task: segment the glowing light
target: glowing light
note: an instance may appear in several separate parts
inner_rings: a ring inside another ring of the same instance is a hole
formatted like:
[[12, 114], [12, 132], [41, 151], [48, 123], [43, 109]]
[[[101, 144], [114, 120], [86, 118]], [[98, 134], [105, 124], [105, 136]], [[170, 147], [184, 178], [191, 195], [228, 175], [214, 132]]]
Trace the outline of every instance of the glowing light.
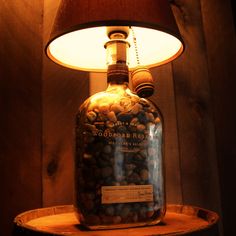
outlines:
[[[106, 71], [107, 67], [106, 60], [106, 52], [104, 45], [109, 39], [106, 33], [106, 27], [94, 27], [75, 31], [68, 33], [57, 38], [51, 42], [47, 50], [48, 56], [54, 61], [64, 66], [76, 69], [90, 71]], [[137, 27], [132, 27], [134, 31], [136, 38], [140, 62], [141, 65], [149, 67], [155, 66], [167, 63], [177, 57], [183, 51], [183, 47], [181, 41], [172, 35], [160, 31], [147, 28]], [[130, 44], [129, 57], [129, 68], [131, 69], [137, 66], [135, 51], [132, 35], [131, 32], [127, 40]]]

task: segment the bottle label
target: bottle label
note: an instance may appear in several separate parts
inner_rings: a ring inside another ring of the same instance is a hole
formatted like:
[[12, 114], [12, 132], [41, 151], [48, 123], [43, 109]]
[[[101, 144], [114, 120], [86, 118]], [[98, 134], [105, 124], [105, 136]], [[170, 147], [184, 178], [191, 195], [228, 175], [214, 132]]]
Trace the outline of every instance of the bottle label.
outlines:
[[[105, 141], [110, 145], [115, 145], [117, 151], [126, 152], [136, 152], [146, 143], [143, 141], [154, 140], [158, 137], [159, 133], [154, 134], [150, 135], [147, 131], [145, 134], [143, 130], [139, 131], [138, 132], [137, 128], [145, 129], [146, 128], [143, 124], [138, 126], [135, 124], [130, 123], [132, 122], [117, 122], [112, 125], [114, 126], [109, 129], [105, 129], [105, 130], [99, 128], [92, 131], [92, 136], [100, 138], [104, 138], [104, 143]], [[115, 132], [113, 129], [115, 127], [120, 127], [124, 129], [125, 130], [119, 131], [119, 130]], [[155, 126], [153, 123], [151, 127], [154, 131]], [[130, 129], [134, 129], [136, 131], [127, 131]], [[98, 125], [98, 122], [96, 122], [95, 125]]]
[[101, 190], [102, 194], [102, 204], [123, 203], [144, 202], [148, 202], [153, 201], [153, 186], [151, 185], [130, 185], [128, 186], [102, 186]]

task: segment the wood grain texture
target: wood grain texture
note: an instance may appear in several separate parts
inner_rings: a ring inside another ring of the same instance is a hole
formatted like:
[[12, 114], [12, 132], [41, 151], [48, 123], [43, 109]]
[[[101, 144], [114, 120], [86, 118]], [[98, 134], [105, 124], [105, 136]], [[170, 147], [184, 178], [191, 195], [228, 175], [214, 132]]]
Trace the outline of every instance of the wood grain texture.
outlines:
[[155, 226], [130, 228], [126, 229], [106, 230], [102, 230], [92, 231], [82, 230], [77, 219], [76, 218], [72, 206], [62, 206], [38, 209], [23, 213], [15, 218], [15, 232], [14, 236], [27, 235], [48, 235], [61, 235], [96, 236], [107, 236], [113, 234], [117, 236], [122, 236], [126, 235], [130, 236], [167, 235], [183, 235], [202, 236], [206, 235], [211, 236], [218, 236], [217, 226], [218, 216], [213, 212], [191, 206], [173, 205], [169, 205], [163, 223]]
[[10, 236], [12, 221], [15, 215], [24, 210], [41, 206], [41, 194], [42, 190], [41, 171], [41, 143], [42, 111], [41, 107], [42, 103], [41, 97], [42, 91], [41, 77], [43, 45], [42, 35], [43, 29], [43, 0], [34, 1], [22, 0], [14, 1], [1, 1], [0, 4], [0, 75], [0, 107], [1, 111], [0, 120], [0, 177], [2, 181], [2, 185], [0, 197], [1, 220], [0, 223], [1, 231], [6, 236]]
[[61, 2], [61, 0], [44, 0], [44, 4], [43, 19], [44, 26], [43, 35], [44, 43], [47, 43], [50, 37], [52, 29], [54, 23], [58, 8]]
[[235, 107], [236, 95], [235, 91], [236, 85], [236, 37], [232, 13], [229, 0], [223, 1], [217, 0], [202, 0], [201, 5], [204, 29], [208, 55], [207, 59], [213, 104], [216, 141], [216, 147], [219, 164], [219, 169], [221, 188], [221, 198], [223, 222], [225, 235], [236, 235], [235, 223], [234, 223], [236, 208], [232, 202], [234, 202], [236, 198], [236, 185], [234, 184], [236, 165], [236, 148], [235, 144], [236, 140], [236, 111]]
[[[89, 82], [88, 73], [73, 70], [57, 65], [50, 61], [44, 54], [43, 61], [43, 147], [43, 165], [42, 169], [43, 181], [43, 206], [49, 206], [57, 204], [70, 204], [73, 202], [74, 168], [73, 156], [74, 150], [74, 143], [75, 115], [80, 105], [89, 95]], [[44, 31], [44, 45], [46, 45], [60, 1], [45, 0]]]
[[43, 206], [49, 206], [55, 204], [68, 204], [73, 202], [74, 168], [73, 153], [74, 155], [74, 142], [75, 116], [79, 107], [88, 96], [89, 91], [88, 90], [89, 83], [88, 74], [63, 68], [55, 64], [48, 59], [44, 61], [44, 71], [43, 100], [43, 170]]
[[184, 54], [172, 64], [173, 68], [173, 73], [176, 103], [177, 120], [179, 144], [183, 198], [184, 204], [192, 204], [215, 210], [220, 212], [218, 169], [216, 154], [215, 133], [214, 118], [212, 108], [212, 99], [209, 81], [206, 46], [202, 22], [200, 1], [192, 0], [185, 1], [183, 0], [174, 1], [173, 9], [182, 35], [186, 46]]
[[179, 149], [178, 145], [177, 122], [176, 117], [175, 98], [173, 80], [172, 72], [172, 68], [170, 64], [163, 66], [154, 68], [151, 70], [154, 80], [155, 91], [154, 95], [150, 98], [160, 109], [164, 118], [164, 153], [165, 161], [166, 191], [167, 203], [183, 203], [182, 195], [181, 172], [180, 168]]

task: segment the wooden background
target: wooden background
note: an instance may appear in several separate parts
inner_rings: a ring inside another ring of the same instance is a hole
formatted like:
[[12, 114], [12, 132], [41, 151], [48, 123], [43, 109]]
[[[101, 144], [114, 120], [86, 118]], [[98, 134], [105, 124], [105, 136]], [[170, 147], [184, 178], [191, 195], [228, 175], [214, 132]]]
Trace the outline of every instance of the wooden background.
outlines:
[[[1, 179], [0, 210], [0, 227], [5, 236], [10, 236], [13, 217], [23, 211], [39, 207], [73, 203], [73, 133], [74, 115], [82, 101], [89, 96], [89, 74], [60, 67], [51, 62], [44, 54], [44, 46], [47, 41], [60, 0], [0, 0], [0, 148], [0, 175]], [[221, 215], [221, 228], [225, 235], [236, 235], [235, 219], [236, 179], [236, 104], [236, 37], [231, 4], [229, 0], [171, 0], [172, 8], [187, 48], [183, 55], [172, 63], [152, 70], [154, 75], [157, 90], [152, 99], [160, 108], [164, 116], [166, 128], [166, 179], [168, 203], [192, 204], [216, 211]]]

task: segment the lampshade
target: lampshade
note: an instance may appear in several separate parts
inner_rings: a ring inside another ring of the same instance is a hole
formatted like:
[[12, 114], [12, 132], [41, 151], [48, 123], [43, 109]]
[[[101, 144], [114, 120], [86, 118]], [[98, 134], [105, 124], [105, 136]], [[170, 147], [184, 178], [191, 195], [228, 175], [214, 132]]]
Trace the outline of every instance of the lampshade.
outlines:
[[109, 39], [106, 32], [106, 26], [130, 26], [132, 29], [127, 39], [130, 45], [129, 62], [129, 68], [135, 68], [137, 65], [134, 42], [135, 37], [140, 64], [143, 66], [151, 67], [167, 63], [180, 55], [183, 50], [183, 42], [170, 7], [167, 0], [74, 0], [61, 0], [61, 2], [46, 50], [48, 57], [58, 64], [71, 68], [88, 71], [106, 71], [107, 67], [106, 60], [106, 50], [104, 46]]

